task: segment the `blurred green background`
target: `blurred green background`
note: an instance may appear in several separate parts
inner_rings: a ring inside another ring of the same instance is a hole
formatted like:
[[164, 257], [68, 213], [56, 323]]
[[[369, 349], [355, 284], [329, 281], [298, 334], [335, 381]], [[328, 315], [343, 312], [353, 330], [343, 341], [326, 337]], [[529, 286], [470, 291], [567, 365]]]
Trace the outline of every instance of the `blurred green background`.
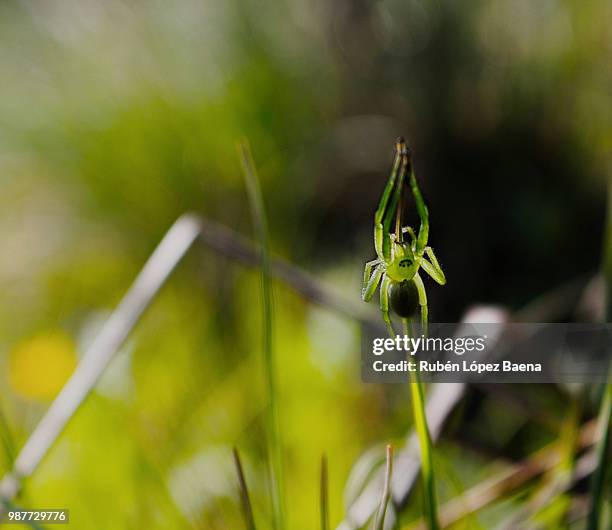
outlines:
[[[201, 0], [123, 2], [6, 0], [0, 3], [0, 302], [0, 476], [5, 471], [94, 334], [172, 222], [184, 211], [196, 211], [251, 238], [252, 228], [235, 146], [242, 136], [250, 140], [261, 178], [273, 252], [308, 270], [350, 298], [359, 300], [363, 263], [373, 257], [372, 216], [389, 170], [395, 136], [405, 135], [414, 150], [416, 167], [431, 213], [431, 241], [449, 279], [446, 288], [429, 285], [432, 321], [455, 322], [472, 304], [485, 302], [516, 310], [558, 285], [594, 274], [601, 264], [612, 146], [612, 4], [606, 0], [399, 1]], [[69, 507], [75, 529], [241, 528], [231, 447], [236, 444], [242, 452], [258, 518], [265, 529], [268, 512], [262, 415], [266, 393], [260, 373], [261, 305], [259, 274], [203, 248], [187, 256], [100, 383], [26, 488], [19, 502], [28, 507]], [[358, 324], [307, 302], [279, 282], [275, 286], [275, 329], [291, 529], [311, 529], [318, 524], [318, 462], [323, 451], [329, 456], [332, 522], [342, 519], [344, 485], [353, 463], [367, 448], [403, 437], [411, 423], [407, 388], [364, 385], [359, 381], [360, 330]], [[443, 500], [490, 474], [494, 459], [514, 459], [557, 437], [568, 399], [563, 390], [547, 386], [505, 390], [527, 398], [529, 406], [514, 410], [494, 392], [473, 390], [443, 437], [439, 456]], [[497, 508], [463, 528], [490, 528], [501, 512]]]

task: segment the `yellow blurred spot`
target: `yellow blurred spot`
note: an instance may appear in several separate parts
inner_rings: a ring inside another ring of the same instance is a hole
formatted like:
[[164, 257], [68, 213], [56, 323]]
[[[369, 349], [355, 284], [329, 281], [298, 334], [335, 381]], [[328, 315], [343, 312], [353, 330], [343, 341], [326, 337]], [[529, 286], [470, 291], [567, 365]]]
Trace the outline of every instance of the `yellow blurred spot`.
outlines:
[[75, 345], [71, 338], [62, 332], [54, 332], [27, 339], [17, 344], [10, 353], [9, 362], [9, 381], [14, 391], [24, 398], [31, 400], [49, 401], [55, 397], [73, 371], [76, 365], [76, 352]]

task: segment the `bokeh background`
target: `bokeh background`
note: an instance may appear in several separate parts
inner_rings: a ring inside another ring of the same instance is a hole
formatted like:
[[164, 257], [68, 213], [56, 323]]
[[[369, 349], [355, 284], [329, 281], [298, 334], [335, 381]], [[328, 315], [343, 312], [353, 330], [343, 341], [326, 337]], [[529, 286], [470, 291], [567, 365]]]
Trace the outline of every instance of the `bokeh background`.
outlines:
[[[586, 283], [600, 268], [608, 245], [604, 243], [607, 192], [612, 164], [612, 5], [606, 0], [514, 0], [450, 2], [427, 0], [305, 2], [301, 0], [61, 1], [4, 1], [0, 3], [0, 444], [0, 475], [9, 469], [15, 454], [73, 368], [79, 356], [169, 226], [183, 211], [195, 211], [251, 238], [252, 228], [235, 144], [244, 136], [250, 141], [261, 178], [273, 252], [312, 273], [348, 297], [359, 301], [363, 263], [373, 257], [372, 216], [389, 171], [395, 136], [404, 135], [413, 148], [417, 173], [431, 213], [431, 242], [448, 277], [446, 288], [428, 284], [432, 320], [452, 323], [476, 303], [495, 304], [514, 312], [560, 286]], [[231, 446], [241, 447], [258, 519], [264, 529], [269, 515], [262, 415], [267, 398], [261, 371], [261, 302], [259, 273], [203, 248], [189, 254], [35, 476], [27, 484], [19, 503], [31, 507], [69, 507], [75, 529], [241, 528]], [[329, 458], [332, 521], [338, 522], [344, 513], [343, 488], [353, 464], [366, 449], [401, 439], [412, 423], [407, 388], [364, 385], [359, 380], [360, 327], [356, 322], [312, 304], [278, 281], [275, 285], [275, 335], [291, 529], [310, 529], [318, 524], [318, 462], [323, 451]], [[568, 392], [549, 386], [472, 390], [444, 434], [438, 456], [443, 500], [488, 476], [500, 461], [511, 461], [556, 438], [567, 407]], [[491, 528], [521, 501], [511, 498], [470, 520], [463, 528]], [[594, 415], [597, 403], [585, 398], [583, 418]], [[406, 521], [417, 516], [419, 495], [407, 509]], [[576, 312], [563, 309], [553, 319], [574, 318]]]

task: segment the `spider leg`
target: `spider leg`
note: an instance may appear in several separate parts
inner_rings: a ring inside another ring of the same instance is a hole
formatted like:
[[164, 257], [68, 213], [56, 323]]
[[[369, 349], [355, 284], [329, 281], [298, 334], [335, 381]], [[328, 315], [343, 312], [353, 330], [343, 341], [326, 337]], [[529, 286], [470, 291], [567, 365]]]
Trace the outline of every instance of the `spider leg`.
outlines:
[[417, 288], [419, 300], [419, 302], [421, 309], [421, 324], [423, 333], [426, 337], [428, 334], [428, 314], [427, 297], [424, 284], [418, 272], [414, 276], [413, 280]]
[[375, 259], [365, 263], [363, 282], [364, 285], [368, 282], [372, 273], [372, 269], [383, 262], [382, 261], [381, 259]]
[[[373, 260], [365, 264], [364, 275], [362, 287], [362, 300], [367, 302], [371, 299], [375, 292], [384, 271], [384, 267], [381, 260]], [[373, 272], [372, 271], [372, 267], [376, 267]]]
[[418, 214], [421, 222], [416, 247], [416, 252], [421, 254], [427, 245], [429, 230], [429, 218], [428, 209], [421, 194], [412, 165], [411, 163], [410, 172], [410, 184], [416, 204]]
[[406, 146], [403, 139], [399, 139], [396, 145], [396, 153], [391, 173], [380, 200], [379, 205], [375, 213], [374, 226], [374, 235], [375, 247], [377, 255], [380, 259], [389, 259], [391, 250], [390, 231], [391, 226], [397, 207], [400, 198], [407, 166]]
[[446, 285], [446, 279], [445, 275], [440, 266], [434, 253], [432, 248], [428, 246], [429, 247], [425, 247], [425, 252], [429, 258], [430, 261], [428, 261], [424, 258], [422, 258], [421, 265], [426, 272], [440, 285]]
[[392, 324], [389, 313], [389, 291], [392, 281], [385, 273], [383, 277], [380, 289], [380, 307], [384, 320], [386, 324], [391, 337], [395, 337], [396, 335], [395, 331]]
[[402, 228], [402, 233], [407, 233], [410, 235], [411, 239], [411, 245], [414, 249], [415, 248], [415, 244], [417, 240], [417, 237], [413, 229], [409, 226], [406, 226]]

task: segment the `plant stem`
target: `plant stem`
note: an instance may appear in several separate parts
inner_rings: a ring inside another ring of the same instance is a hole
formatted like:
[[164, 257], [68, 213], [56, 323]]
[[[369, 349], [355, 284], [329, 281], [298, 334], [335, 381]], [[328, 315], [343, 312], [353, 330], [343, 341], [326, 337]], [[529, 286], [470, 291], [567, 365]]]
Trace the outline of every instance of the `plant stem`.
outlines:
[[248, 143], [244, 140], [239, 146], [239, 154], [245, 179], [245, 183], [254, 226], [261, 250], [261, 277], [263, 304], [263, 349], [264, 375], [269, 398], [266, 417], [266, 425], [269, 447], [269, 458], [273, 523], [273, 529], [278, 530], [284, 530], [286, 526], [286, 519], [285, 515], [282, 452], [282, 447], [279, 424], [276, 367], [273, 347], [272, 326], [273, 317], [272, 308], [272, 293], [267, 222], [261, 189], [255, 166]]
[[329, 522], [329, 514], [328, 471], [327, 458], [323, 454], [321, 462], [320, 487], [320, 504], [321, 526], [321, 530], [329, 530], [330, 527]]
[[4, 460], [6, 469], [12, 468], [14, 462], [15, 448], [14, 442], [8, 422], [4, 414], [1, 401], [0, 404], [0, 440], [5, 456]]
[[247, 530], [256, 530], [256, 527], [247, 485], [240, 457], [237, 449], [233, 448], [233, 455], [238, 477], [242, 509], [244, 519]]
[[391, 445], [387, 445], [386, 452], [386, 467], [383, 491], [379, 507], [376, 514], [374, 525], [374, 530], [384, 530], [384, 524], [387, 506], [391, 495], [391, 481], [393, 465], [393, 449]]
[[601, 521], [605, 497], [604, 493], [605, 487], [605, 478], [609, 465], [608, 452], [610, 444], [610, 437], [612, 410], [612, 383], [605, 386], [603, 398], [598, 421], [598, 427], [600, 438], [597, 445], [597, 460], [598, 464], [592, 477], [591, 484], [591, 509], [589, 514], [587, 530], [599, 530], [601, 527]]
[[[587, 526], [587, 530], [599, 530], [601, 521], [605, 494], [605, 477], [610, 468], [608, 454], [610, 443], [610, 434], [612, 414], [612, 374], [609, 370], [607, 383], [604, 387], [598, 422], [600, 437], [597, 448], [598, 464], [590, 484], [591, 507]], [[609, 323], [612, 316], [612, 179], [608, 186], [606, 230], [604, 236], [603, 259], [603, 271], [606, 283], [605, 290], [605, 320]]]
[[[420, 379], [418, 370], [410, 372], [410, 385], [411, 399], [416, 432], [419, 440], [419, 444], [421, 452], [421, 466], [425, 517], [428, 523], [429, 530], [438, 530], [439, 528], [433, 464], [433, 449], [427, 421], [423, 385]], [[408, 319], [402, 319], [404, 331], [405, 335], [411, 335], [411, 327]]]

